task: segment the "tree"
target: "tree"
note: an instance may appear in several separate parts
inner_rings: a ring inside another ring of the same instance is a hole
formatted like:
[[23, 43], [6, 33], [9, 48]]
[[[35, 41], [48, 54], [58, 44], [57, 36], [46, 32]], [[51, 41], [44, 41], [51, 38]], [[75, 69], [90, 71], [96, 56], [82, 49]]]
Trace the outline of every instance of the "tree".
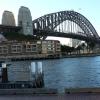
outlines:
[[76, 49], [78, 54], [80, 54], [80, 50], [82, 50], [82, 46], [80, 44]]
[[9, 40], [13, 40], [24, 41], [22, 40], [27, 41], [40, 40], [40, 38], [36, 36], [29, 35], [25, 35], [20, 33], [6, 32], [8, 33], [3, 33], [4, 37]]
[[91, 49], [93, 52], [93, 50], [96, 44], [94, 43], [96, 42], [89, 42], [87, 43], [89, 48], [89, 53]]
[[70, 47], [65, 45], [61, 45], [61, 51], [63, 52], [70, 53], [74, 51], [76, 49], [74, 47]]

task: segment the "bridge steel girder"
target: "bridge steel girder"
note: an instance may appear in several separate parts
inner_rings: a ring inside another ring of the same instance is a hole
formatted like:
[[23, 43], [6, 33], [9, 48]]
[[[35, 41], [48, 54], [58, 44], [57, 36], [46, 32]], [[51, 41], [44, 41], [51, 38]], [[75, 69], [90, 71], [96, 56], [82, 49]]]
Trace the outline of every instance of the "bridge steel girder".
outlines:
[[[41, 36], [45, 37], [50, 36], [58, 37], [59, 34], [60, 37], [67, 38], [72, 38], [85, 41], [88, 42], [89, 42], [92, 41], [90, 42], [100, 43], [100, 40], [98, 39], [93, 38], [95, 37], [89, 37], [87, 38], [86, 36], [72, 33], [66, 33], [68, 34], [60, 32], [55, 32], [55, 35], [52, 31], [40, 30], [42, 31], [35, 30], [38, 31], [39, 35], [38, 33], [37, 36]], [[37, 32], [36, 31], [36, 33], [37, 33]], [[36, 34], [35, 33], [35, 35], [36, 35]]]
[[86, 38], [90, 38], [94, 39], [92, 38], [99, 39], [99, 36], [96, 31], [92, 24], [90, 23], [88, 19], [87, 19], [82, 15], [77, 12], [73, 11], [60, 11], [62, 12], [58, 12], [45, 15], [37, 19], [33, 20], [33, 29], [42, 30], [48, 31], [55, 32], [54, 29], [63, 22], [67, 20], [69, 20], [75, 23], [82, 29], [84, 33], [80, 34], [82, 35], [88, 37]]

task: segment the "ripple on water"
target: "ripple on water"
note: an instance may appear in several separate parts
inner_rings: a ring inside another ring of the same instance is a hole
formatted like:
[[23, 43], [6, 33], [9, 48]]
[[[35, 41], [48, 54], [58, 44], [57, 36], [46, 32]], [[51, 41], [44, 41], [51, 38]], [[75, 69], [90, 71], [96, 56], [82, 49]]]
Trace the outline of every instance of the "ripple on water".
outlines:
[[[59, 59], [47, 60], [39, 60], [43, 62], [43, 67], [44, 73], [45, 77], [44, 75], [45, 85], [46, 87], [55, 88], [59, 88], [57, 89], [61, 90], [65, 88], [74, 87], [100, 87], [100, 56], [96, 57], [88, 57], [72, 58]], [[18, 61], [17, 62], [13, 62], [11, 63], [17, 66], [22, 66], [20, 65], [29, 66], [32, 61], [21, 61], [23, 62]]]

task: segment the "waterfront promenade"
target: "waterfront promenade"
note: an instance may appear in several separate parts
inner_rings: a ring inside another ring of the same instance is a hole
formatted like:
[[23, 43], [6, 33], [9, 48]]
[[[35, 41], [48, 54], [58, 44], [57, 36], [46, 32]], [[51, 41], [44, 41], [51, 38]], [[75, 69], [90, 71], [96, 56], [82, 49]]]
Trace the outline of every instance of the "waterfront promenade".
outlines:
[[36, 95], [8, 95], [4, 96], [6, 95], [1, 95], [0, 98], [0, 100], [100, 100], [100, 93], [98, 94], [70, 94], [62, 95], [64, 94], [54, 95], [38, 95], [40, 96]]
[[[32, 89], [29, 91], [27, 90], [22, 92], [23, 89], [20, 89], [22, 90], [18, 92], [18, 90], [16, 90], [16, 93], [13, 93], [12, 95], [11, 91], [14, 92], [14, 91], [15, 90], [9, 90], [7, 91], [3, 90], [4, 95], [3, 93], [2, 95], [2, 90], [0, 90], [0, 100], [100, 100], [100, 88], [79, 88], [79, 89], [77, 88], [75, 89], [66, 89], [71, 92], [69, 93], [67, 93], [65, 88], [65, 93], [56, 93], [58, 92], [54, 89], [48, 90], [47, 88], [46, 90], [42, 89], [35, 89], [37, 90]], [[11, 94], [9, 94], [10, 92]], [[88, 92], [89, 91], [91, 92]]]

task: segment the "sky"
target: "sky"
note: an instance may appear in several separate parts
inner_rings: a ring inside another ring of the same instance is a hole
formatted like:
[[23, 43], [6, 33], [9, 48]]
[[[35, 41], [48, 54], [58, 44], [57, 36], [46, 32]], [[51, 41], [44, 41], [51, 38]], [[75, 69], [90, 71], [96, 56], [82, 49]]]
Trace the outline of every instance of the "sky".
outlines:
[[[19, 11], [20, 6], [25, 6], [29, 8], [31, 12], [32, 18], [33, 20], [46, 14], [52, 13], [55, 12], [62, 11], [73, 10], [78, 12], [85, 16], [92, 24], [95, 28], [98, 34], [100, 35], [100, 0], [0, 0], [0, 25], [1, 23], [2, 15], [4, 10], [7, 10], [13, 12], [15, 17], [16, 22], [17, 24], [18, 9]], [[64, 39], [61, 38], [62, 43], [63, 45], [66, 41], [65, 37]], [[55, 37], [54, 39], [56, 39]]]

